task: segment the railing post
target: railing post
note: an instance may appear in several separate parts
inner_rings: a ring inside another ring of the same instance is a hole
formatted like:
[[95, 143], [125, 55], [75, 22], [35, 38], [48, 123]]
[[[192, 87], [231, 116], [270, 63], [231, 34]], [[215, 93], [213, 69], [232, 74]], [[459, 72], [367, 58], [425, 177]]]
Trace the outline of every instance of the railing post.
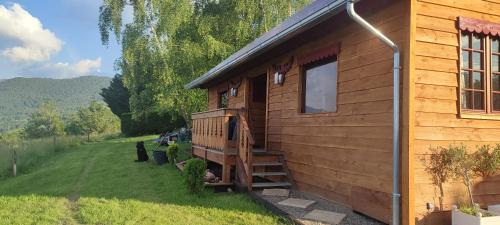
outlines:
[[229, 119], [230, 117], [225, 115], [223, 118], [222, 134], [223, 146], [223, 151], [225, 155], [228, 154], [229, 148], [229, 140], [228, 142], [229, 135], [229, 131], [228, 133], [229, 127]]

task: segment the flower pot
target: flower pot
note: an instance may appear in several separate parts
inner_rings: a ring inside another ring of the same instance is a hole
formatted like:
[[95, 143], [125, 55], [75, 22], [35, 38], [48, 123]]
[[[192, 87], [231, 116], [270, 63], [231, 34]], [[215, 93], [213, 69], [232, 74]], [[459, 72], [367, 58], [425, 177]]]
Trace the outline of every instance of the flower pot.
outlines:
[[452, 211], [452, 225], [499, 225], [500, 223], [500, 214], [497, 213], [484, 210], [482, 214], [489, 213], [495, 215], [493, 216], [485, 217], [481, 217], [467, 214], [462, 212], [455, 207]]
[[500, 213], [500, 205], [491, 205], [489, 206], [488, 207], [488, 211], [494, 212], [496, 213]]
[[168, 159], [165, 151], [160, 151], [157, 150], [153, 151], [153, 157], [157, 165], [162, 165], [166, 163], [167, 163]]

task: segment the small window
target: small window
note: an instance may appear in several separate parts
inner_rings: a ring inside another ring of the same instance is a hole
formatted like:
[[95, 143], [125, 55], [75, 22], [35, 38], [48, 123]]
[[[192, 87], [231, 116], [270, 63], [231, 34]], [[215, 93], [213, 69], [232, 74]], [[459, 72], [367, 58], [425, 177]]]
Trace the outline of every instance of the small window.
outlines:
[[219, 93], [219, 97], [218, 108], [228, 108], [228, 92], [226, 91], [224, 91]]
[[307, 65], [303, 68], [302, 85], [302, 113], [309, 113], [337, 112], [337, 56], [313, 64]]

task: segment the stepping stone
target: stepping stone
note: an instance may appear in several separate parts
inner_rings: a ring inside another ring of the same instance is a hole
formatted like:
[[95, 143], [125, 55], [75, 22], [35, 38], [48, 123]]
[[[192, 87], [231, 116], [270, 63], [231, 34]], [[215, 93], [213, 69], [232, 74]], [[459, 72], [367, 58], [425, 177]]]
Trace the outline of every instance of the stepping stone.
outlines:
[[287, 189], [264, 189], [262, 192], [263, 195], [268, 196], [272, 196], [287, 197], [289, 196], [289, 192], [291, 192]]
[[303, 218], [309, 220], [317, 221], [329, 224], [336, 225], [340, 224], [344, 218], [345, 218], [346, 214], [342, 214], [329, 211], [319, 210], [315, 209], [304, 216]]
[[311, 205], [315, 203], [315, 201], [308, 200], [295, 198], [289, 198], [285, 200], [278, 203], [279, 204], [281, 205], [295, 207], [305, 209]]

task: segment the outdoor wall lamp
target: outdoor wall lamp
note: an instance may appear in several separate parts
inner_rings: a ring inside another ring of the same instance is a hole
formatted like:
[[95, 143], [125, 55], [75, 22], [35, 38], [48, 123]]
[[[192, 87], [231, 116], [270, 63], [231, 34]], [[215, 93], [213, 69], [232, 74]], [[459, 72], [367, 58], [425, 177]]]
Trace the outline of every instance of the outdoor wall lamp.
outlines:
[[232, 97], [236, 97], [237, 95], [238, 89], [234, 87], [232, 87], [230, 91], [230, 93]]
[[274, 75], [274, 84], [278, 85], [282, 85], [284, 80], [284, 78], [283, 74], [282, 74], [278, 72], [277, 71]]

